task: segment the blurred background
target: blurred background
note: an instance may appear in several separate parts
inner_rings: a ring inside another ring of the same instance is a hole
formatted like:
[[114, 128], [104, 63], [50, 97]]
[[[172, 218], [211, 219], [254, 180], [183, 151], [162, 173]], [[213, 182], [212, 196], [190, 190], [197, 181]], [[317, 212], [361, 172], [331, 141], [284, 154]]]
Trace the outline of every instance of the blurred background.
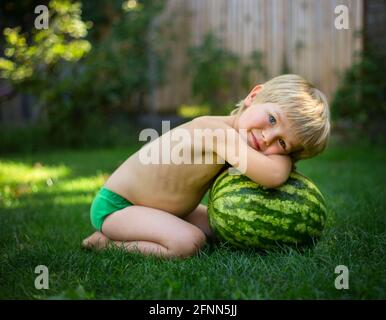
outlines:
[[[12, 1], [2, 0], [0, 7], [0, 153], [23, 152], [60, 148], [91, 148], [121, 146], [138, 141], [138, 131], [145, 127], [161, 128], [161, 120], [171, 120], [172, 127], [202, 114], [228, 114], [239, 100], [243, 99], [254, 86], [283, 73], [296, 73], [306, 78], [327, 95], [331, 105], [334, 137], [340, 141], [355, 141], [359, 137], [373, 143], [384, 143], [386, 134], [386, 46], [384, 33], [386, 18], [386, 1], [378, 0], [187, 0], [88, 0], [78, 1], [56, 0], [47, 1], [39, 0]], [[37, 29], [35, 23], [44, 21], [34, 9], [39, 5], [47, 6], [49, 13], [49, 29]], [[340, 4], [349, 9], [335, 11]], [[337, 19], [344, 28], [336, 27]]]

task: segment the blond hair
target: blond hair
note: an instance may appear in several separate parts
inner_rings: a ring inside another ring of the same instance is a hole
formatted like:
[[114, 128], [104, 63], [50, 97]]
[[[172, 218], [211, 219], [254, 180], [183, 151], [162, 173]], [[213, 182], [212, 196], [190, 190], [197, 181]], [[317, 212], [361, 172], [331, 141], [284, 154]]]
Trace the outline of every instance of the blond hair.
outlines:
[[[286, 74], [274, 78], [266, 82], [256, 96], [253, 102], [254, 104], [265, 103], [274, 103], [280, 106], [283, 112], [289, 121], [294, 132], [301, 145], [301, 149], [290, 154], [294, 161], [302, 159], [310, 158], [322, 152], [325, 148], [329, 139], [330, 133], [330, 116], [328, 103], [324, 94], [303, 78], [294, 74]], [[231, 113], [231, 115], [240, 115], [247, 107], [242, 99]]]

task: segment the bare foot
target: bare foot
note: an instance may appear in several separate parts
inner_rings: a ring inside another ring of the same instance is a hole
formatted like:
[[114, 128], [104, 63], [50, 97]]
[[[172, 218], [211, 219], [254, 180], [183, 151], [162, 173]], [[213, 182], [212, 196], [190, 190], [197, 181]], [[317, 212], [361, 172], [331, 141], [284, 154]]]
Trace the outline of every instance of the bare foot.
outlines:
[[105, 235], [98, 231], [94, 233], [93, 234], [82, 241], [82, 247], [86, 248], [87, 249], [103, 249], [107, 247], [110, 241], [110, 239], [105, 236]]

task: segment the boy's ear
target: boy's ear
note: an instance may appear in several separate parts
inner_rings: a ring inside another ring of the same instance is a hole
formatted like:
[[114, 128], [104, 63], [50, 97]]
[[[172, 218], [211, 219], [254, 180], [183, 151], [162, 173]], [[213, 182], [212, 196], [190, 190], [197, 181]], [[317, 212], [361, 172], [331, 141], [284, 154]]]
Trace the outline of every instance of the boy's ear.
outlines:
[[244, 101], [244, 104], [248, 107], [252, 104], [257, 94], [263, 87], [263, 85], [261, 84], [257, 85], [250, 91], [250, 92]]

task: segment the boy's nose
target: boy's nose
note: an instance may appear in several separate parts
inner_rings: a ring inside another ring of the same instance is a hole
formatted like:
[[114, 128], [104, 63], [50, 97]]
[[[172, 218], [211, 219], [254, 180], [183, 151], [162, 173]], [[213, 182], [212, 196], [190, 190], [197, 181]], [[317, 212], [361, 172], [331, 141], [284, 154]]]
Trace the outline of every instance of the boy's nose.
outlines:
[[263, 138], [263, 140], [266, 146], [269, 146], [271, 143], [272, 139], [271, 134], [267, 131], [262, 130], [261, 134]]
[[263, 140], [267, 147], [274, 141], [275, 141], [278, 136], [278, 134], [277, 130], [271, 129], [267, 130], [262, 130], [261, 135], [262, 133]]

